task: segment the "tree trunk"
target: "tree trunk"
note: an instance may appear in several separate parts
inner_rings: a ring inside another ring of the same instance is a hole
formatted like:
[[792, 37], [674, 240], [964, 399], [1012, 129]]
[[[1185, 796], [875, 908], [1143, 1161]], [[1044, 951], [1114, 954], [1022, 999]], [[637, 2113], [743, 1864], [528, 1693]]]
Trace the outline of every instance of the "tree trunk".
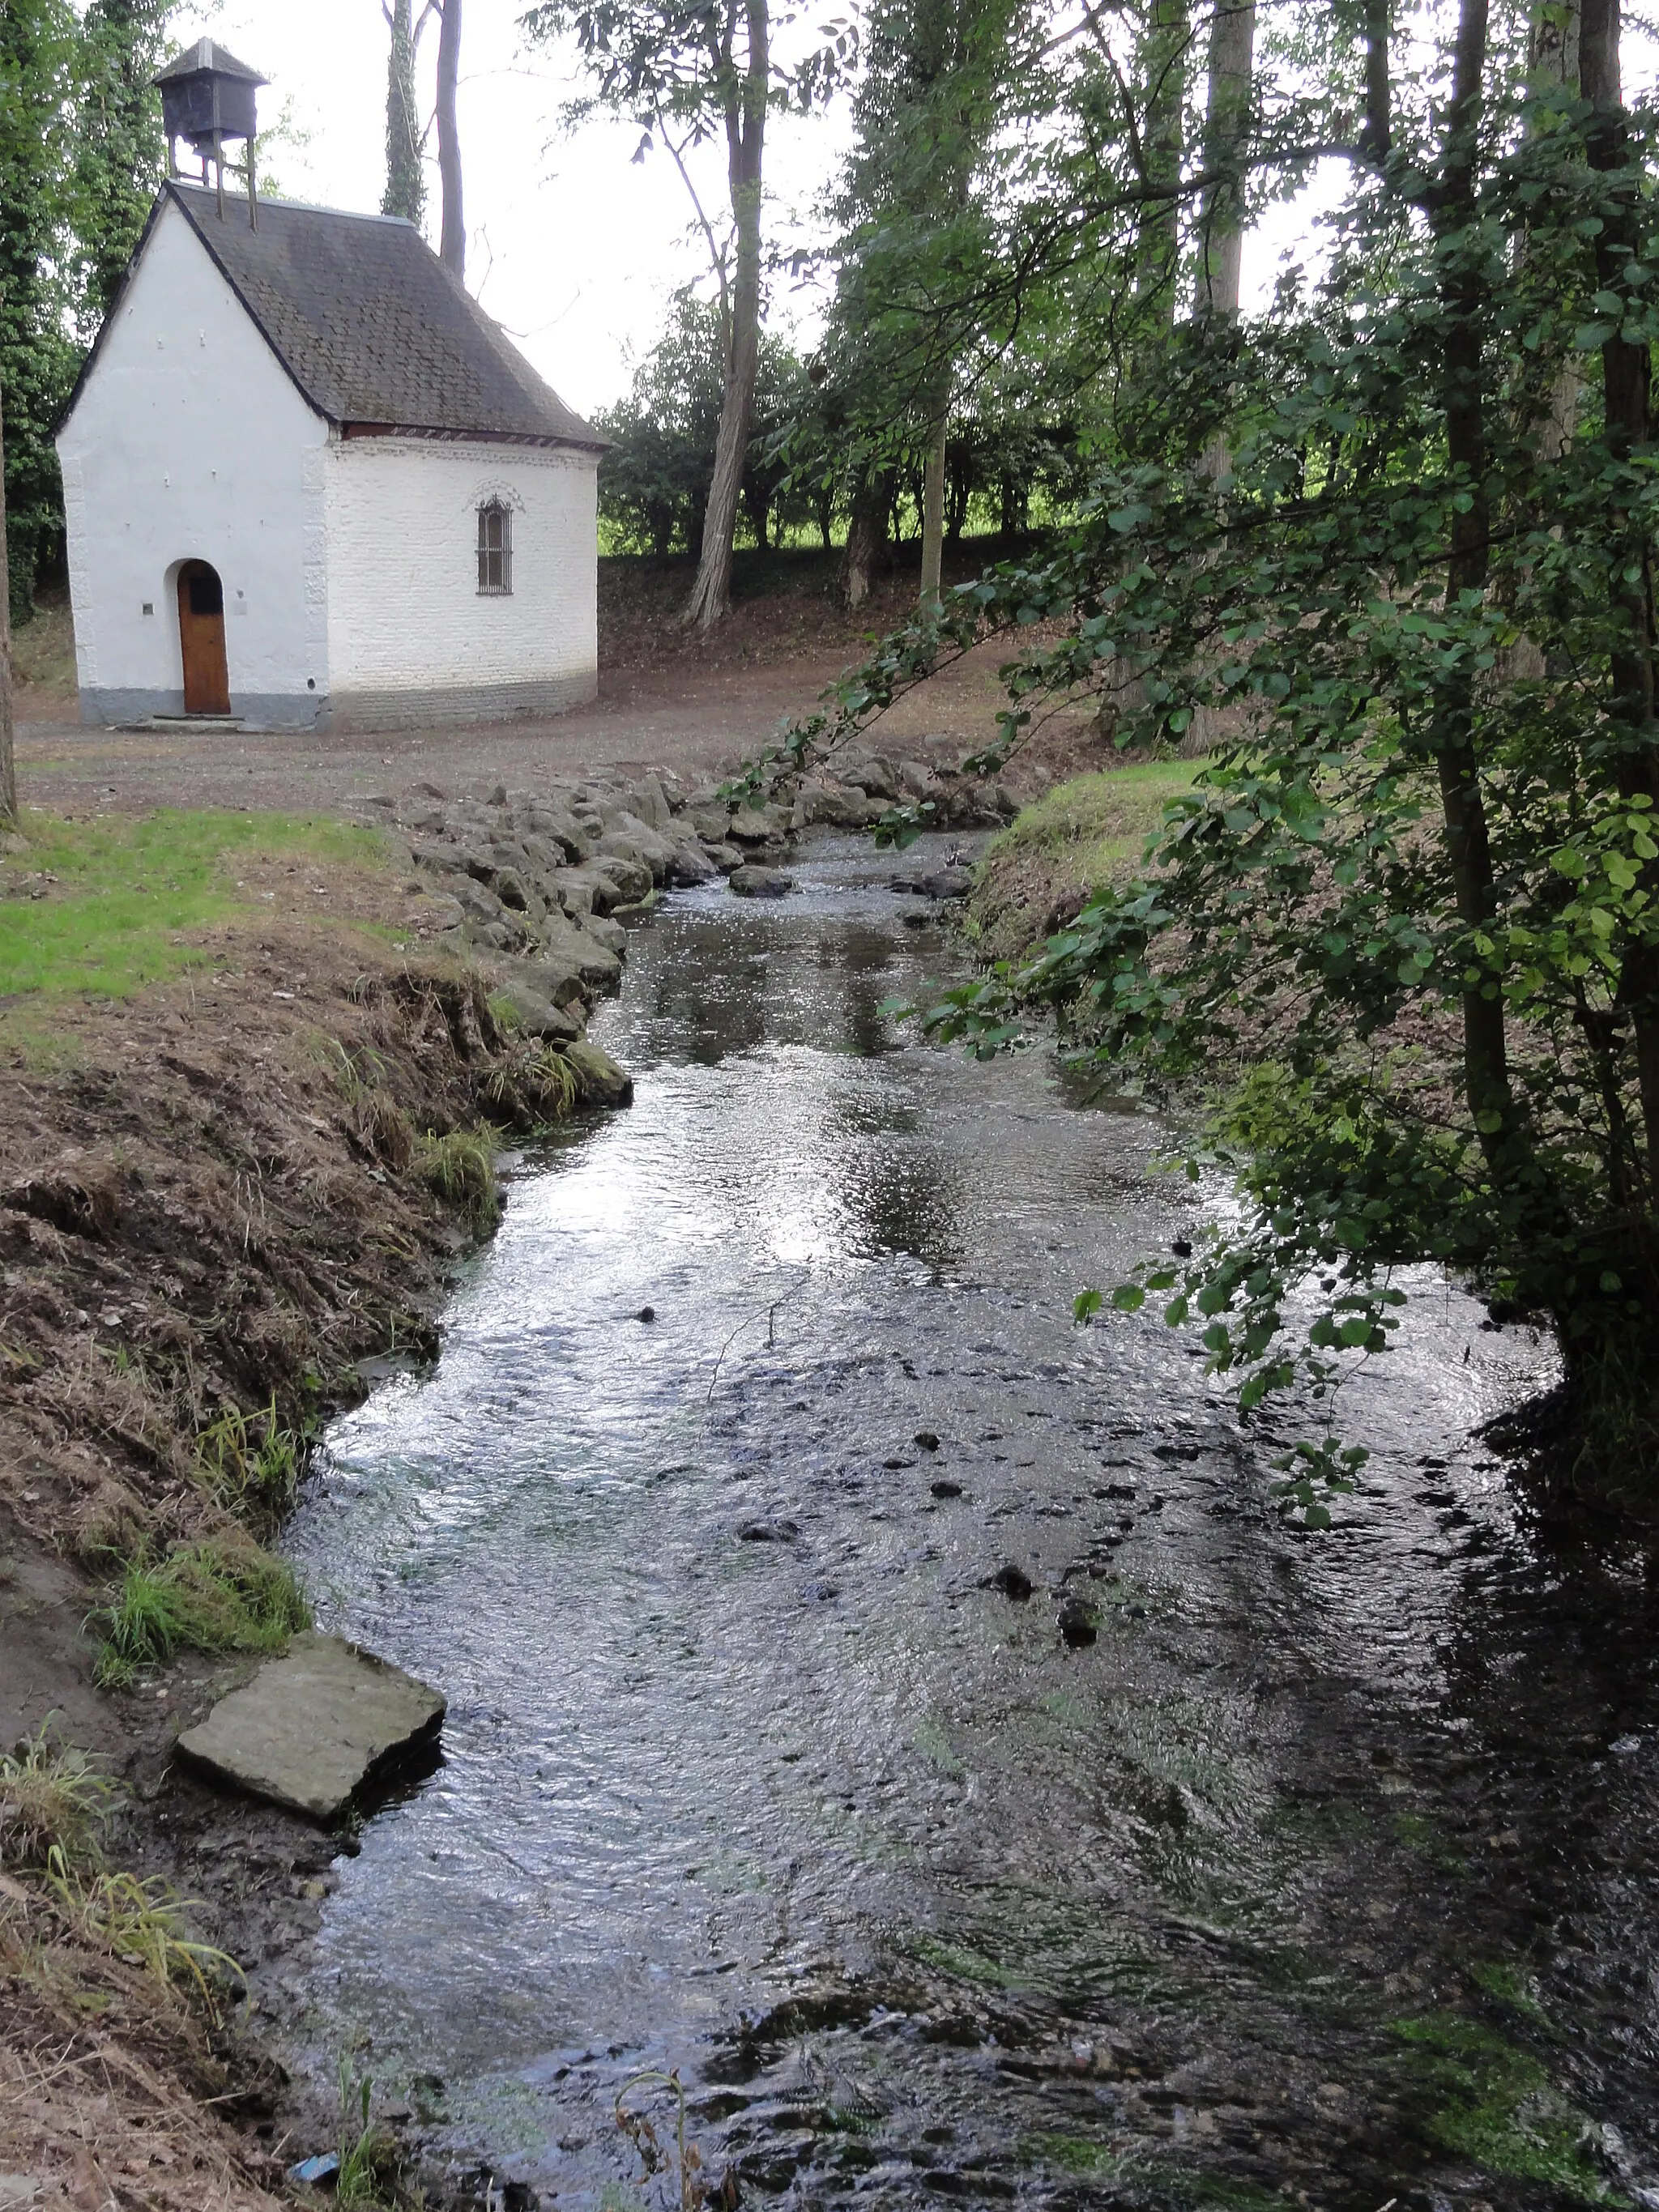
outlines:
[[[9, 590], [0, 591], [0, 829], [15, 833], [21, 828], [15, 775]], [[9, 579], [4, 477], [3, 398], [0, 396], [0, 580]]]
[[[1206, 168], [1224, 173], [1206, 194], [1201, 214], [1201, 257], [1198, 309], [1201, 320], [1212, 329], [1223, 329], [1237, 322], [1240, 304], [1243, 233], [1239, 186], [1252, 97], [1255, 14], [1255, 0], [1219, 0], [1212, 28], [1204, 150]], [[1218, 429], [1205, 450], [1200, 465], [1205, 474], [1218, 480], [1231, 473], [1231, 448], [1224, 433]], [[1194, 744], [1207, 751], [1213, 736], [1206, 729], [1200, 746], [1195, 729]]]
[[442, 203], [440, 257], [459, 280], [464, 276], [465, 252], [462, 169], [456, 110], [462, 20], [462, 0], [442, 0], [437, 63], [435, 115]]
[[1255, 0], [1218, 0], [1212, 30], [1205, 141], [1205, 167], [1224, 173], [1206, 191], [1202, 211], [1202, 253], [1199, 312], [1206, 319], [1236, 319], [1239, 310], [1243, 237], [1239, 186], [1252, 92], [1255, 14]]
[[1361, 145], [1370, 160], [1381, 165], [1389, 155], [1391, 142], [1390, 0], [1364, 0], [1365, 66], [1364, 70], [1365, 106]]
[[1183, 146], [1182, 119], [1189, 35], [1187, 0], [1151, 0], [1150, 17], [1138, 59], [1144, 106], [1142, 167], [1144, 184], [1164, 190], [1164, 197], [1146, 200], [1138, 222], [1136, 296], [1164, 328], [1173, 329], [1180, 246], [1178, 188]]
[[889, 480], [885, 471], [872, 471], [861, 476], [853, 495], [842, 564], [841, 593], [844, 605], [851, 611], [863, 605], [869, 596], [876, 571], [884, 560], [888, 542], [888, 516], [890, 494]]
[[[1583, 377], [1578, 356], [1568, 353], [1543, 398], [1527, 392], [1515, 411], [1517, 441], [1533, 444], [1545, 463], [1559, 462], [1576, 433]], [[1534, 87], [1578, 88], [1579, 0], [1534, 0], [1528, 35], [1528, 76]], [[1547, 675], [1546, 656], [1534, 637], [1519, 631], [1511, 644], [1499, 650], [1498, 670], [1505, 682], [1542, 682]], [[1510, 612], [1529, 586], [1534, 571], [1526, 562], [1502, 585], [1502, 602]], [[1529, 237], [1524, 228], [1516, 241], [1517, 264], [1529, 251]]]
[[381, 213], [403, 217], [419, 228], [424, 210], [425, 184], [416, 116], [415, 55], [411, 0], [394, 0], [391, 9], [383, 9], [390, 32], [386, 129], [386, 176]]
[[930, 426], [930, 437], [926, 465], [921, 507], [921, 562], [920, 605], [924, 611], [938, 608], [941, 594], [947, 416], [942, 410]]
[[[1579, 55], [1580, 93], [1591, 111], [1584, 131], [1590, 169], [1609, 180], [1595, 247], [1598, 283], [1616, 290], [1623, 270], [1637, 255], [1642, 182], [1631, 147], [1620, 86], [1620, 0], [1583, 0]], [[1607, 502], [1624, 524], [1625, 556], [1612, 565], [1624, 642], [1611, 656], [1612, 711], [1621, 728], [1614, 769], [1621, 797], [1644, 796], [1659, 805], [1659, 731], [1656, 730], [1654, 582], [1648, 537], [1639, 520], [1617, 513], [1627, 499], [1642, 495], [1634, 484], [1621, 493], [1616, 478]], [[1601, 345], [1604, 431], [1616, 471], [1628, 474], [1632, 455], [1650, 436], [1651, 373], [1648, 345], [1626, 340], [1616, 329]], [[1619, 1000], [1632, 1018], [1651, 1186], [1659, 1177], [1659, 957], [1650, 947], [1632, 945], [1626, 956]], [[1650, 890], [1659, 890], [1659, 866], [1650, 864], [1643, 876]]]
[[[1581, 15], [1579, 0], [1536, 0], [1529, 38], [1528, 71], [1534, 82], [1575, 88], [1579, 85]], [[1576, 432], [1583, 377], [1577, 356], [1569, 356], [1564, 362], [1553, 387], [1547, 413], [1539, 428], [1540, 448], [1546, 459], [1560, 459]]]
[[748, 49], [740, 97], [729, 102], [726, 116], [729, 184], [735, 232], [735, 262], [725, 382], [713, 477], [705, 517], [698, 573], [683, 619], [688, 626], [707, 632], [729, 611], [733, 531], [751, 422], [758, 356], [763, 138], [769, 85], [769, 0], [745, 0]]
[[[1449, 606], [1485, 589], [1488, 567], [1489, 520], [1480, 318], [1485, 296], [1474, 230], [1477, 216], [1475, 170], [1487, 40], [1488, 0], [1460, 0], [1452, 95], [1443, 172], [1431, 208], [1443, 249], [1442, 303], [1446, 313], [1442, 390], [1449, 462], [1464, 473], [1470, 505], [1452, 515], [1446, 598]], [[1459, 917], [1471, 933], [1490, 925], [1494, 904], [1492, 861], [1475, 738], [1474, 678], [1459, 670], [1441, 688], [1436, 707], [1436, 751], [1447, 849]], [[1462, 990], [1465, 1096], [1489, 1164], [1501, 1180], [1512, 1181], [1524, 1149], [1509, 1078], [1503, 997], [1476, 982]]]

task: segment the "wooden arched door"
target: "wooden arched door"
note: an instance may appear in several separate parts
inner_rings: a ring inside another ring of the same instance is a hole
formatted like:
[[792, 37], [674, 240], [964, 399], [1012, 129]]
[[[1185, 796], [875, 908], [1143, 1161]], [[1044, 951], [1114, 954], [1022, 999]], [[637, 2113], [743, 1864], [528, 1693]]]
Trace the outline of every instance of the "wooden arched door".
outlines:
[[220, 574], [206, 562], [192, 560], [181, 564], [177, 586], [183, 674], [184, 703], [186, 714], [228, 715], [230, 708], [225, 637], [223, 592]]

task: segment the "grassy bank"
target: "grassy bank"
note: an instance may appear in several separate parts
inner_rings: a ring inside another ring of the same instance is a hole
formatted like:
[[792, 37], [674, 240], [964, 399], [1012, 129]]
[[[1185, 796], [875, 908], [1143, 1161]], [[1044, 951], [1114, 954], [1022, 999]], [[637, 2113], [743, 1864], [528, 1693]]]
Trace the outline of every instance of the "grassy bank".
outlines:
[[1015, 958], [1063, 926], [1085, 904], [1091, 890], [1133, 873], [1167, 803], [1189, 789], [1200, 763], [1184, 761], [1127, 765], [1075, 778], [1053, 788], [1024, 809], [986, 850], [969, 916], [979, 950], [989, 959]]
[[272, 878], [329, 875], [329, 885], [309, 884], [302, 902], [314, 908], [338, 901], [343, 870], [361, 880], [354, 888], [396, 895], [392, 855], [376, 833], [328, 821], [205, 811], [70, 821], [30, 808], [22, 847], [0, 860], [0, 994], [58, 1000], [79, 994], [125, 999], [148, 985], [212, 961], [212, 936], [236, 921], [252, 921], [280, 895]]

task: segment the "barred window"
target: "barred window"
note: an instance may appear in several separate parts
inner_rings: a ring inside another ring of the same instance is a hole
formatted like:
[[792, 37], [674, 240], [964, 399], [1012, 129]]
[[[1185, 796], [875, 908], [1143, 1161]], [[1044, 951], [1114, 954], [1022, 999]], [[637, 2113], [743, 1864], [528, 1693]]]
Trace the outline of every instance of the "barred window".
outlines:
[[503, 501], [492, 500], [480, 506], [477, 511], [477, 588], [480, 594], [503, 595], [512, 592], [511, 510]]

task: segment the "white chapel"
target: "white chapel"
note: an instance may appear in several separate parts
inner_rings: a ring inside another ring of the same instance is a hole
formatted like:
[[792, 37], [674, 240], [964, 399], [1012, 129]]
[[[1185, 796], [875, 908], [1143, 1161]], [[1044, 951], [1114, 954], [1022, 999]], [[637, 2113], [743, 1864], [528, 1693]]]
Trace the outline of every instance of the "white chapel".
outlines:
[[597, 686], [597, 469], [605, 441], [559, 399], [408, 223], [259, 197], [248, 160], [246, 192], [225, 190], [224, 138], [252, 136], [254, 72], [204, 39], [162, 74], [167, 119], [216, 169], [216, 185], [168, 179], [156, 200], [123, 285], [88, 359], [59, 431], [82, 720], [125, 726], [176, 718], [227, 718], [246, 727], [345, 731], [550, 714], [593, 697]]

